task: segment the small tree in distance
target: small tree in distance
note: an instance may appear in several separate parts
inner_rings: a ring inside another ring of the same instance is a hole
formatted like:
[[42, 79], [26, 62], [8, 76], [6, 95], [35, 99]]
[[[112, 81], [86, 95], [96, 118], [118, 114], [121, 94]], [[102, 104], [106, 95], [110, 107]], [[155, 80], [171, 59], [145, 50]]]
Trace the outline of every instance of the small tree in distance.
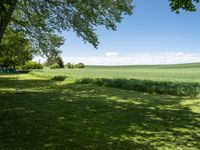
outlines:
[[[48, 56], [46, 63], [45, 61], [45, 66], [50, 67], [50, 68], [53, 67], [55, 69], [55, 66], [59, 66], [57, 67], [56, 68], [64, 68], [64, 63], [60, 55], [56, 53], [57, 54], [52, 55], [54, 54], [49, 55], [49, 58]], [[56, 64], [58, 65], [55, 65]]]
[[70, 69], [74, 68], [74, 65], [70, 63], [68, 63], [67, 62], [66, 67]]
[[60, 68], [64, 68], [64, 63], [61, 57], [62, 56], [58, 56], [57, 58], [57, 62]]
[[85, 68], [85, 65], [83, 63], [79, 63], [75, 65], [75, 68]]

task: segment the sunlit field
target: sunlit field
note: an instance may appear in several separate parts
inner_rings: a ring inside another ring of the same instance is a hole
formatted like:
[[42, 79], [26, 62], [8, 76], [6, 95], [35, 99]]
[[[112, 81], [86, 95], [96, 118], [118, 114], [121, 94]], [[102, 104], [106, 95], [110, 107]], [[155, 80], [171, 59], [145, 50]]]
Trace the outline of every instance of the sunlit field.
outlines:
[[200, 62], [195, 64], [171, 65], [143, 66], [118, 66], [114, 67], [94, 66], [88, 66], [84, 69], [48, 69], [48, 68], [41, 70], [34, 70], [30, 73], [38, 76], [50, 78], [57, 75], [64, 75], [68, 77], [68, 80], [74, 80], [82, 78], [125, 78], [129, 79], [130, 78], [146, 80], [163, 81], [167, 81], [188, 82], [200, 82]]

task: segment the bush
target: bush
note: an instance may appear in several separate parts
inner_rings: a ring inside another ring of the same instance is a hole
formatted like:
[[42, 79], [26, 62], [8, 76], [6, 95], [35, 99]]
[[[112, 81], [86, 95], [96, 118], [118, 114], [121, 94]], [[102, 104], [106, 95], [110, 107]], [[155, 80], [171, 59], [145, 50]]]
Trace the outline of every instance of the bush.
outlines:
[[27, 62], [23, 65], [20, 67], [24, 70], [25, 69], [29, 70], [30, 69], [43, 69], [43, 66], [40, 64], [36, 62], [32, 61], [29, 61]]
[[55, 77], [51, 78], [51, 80], [60, 81], [64, 81], [66, 78], [66, 76], [53, 76]]
[[83, 63], [79, 63], [75, 65], [75, 68], [85, 68], [85, 65]]
[[67, 62], [66, 67], [70, 69], [74, 68], [74, 65], [70, 63], [68, 63]]
[[200, 93], [200, 84], [198, 83], [191, 83], [171, 82], [167, 82], [161, 81], [163, 82], [147, 80], [126, 79], [104, 79], [106, 78], [98, 79], [94, 79], [86, 78], [77, 81], [75, 82], [82, 84], [94, 84], [99, 86], [112, 87], [121, 89], [138, 91], [142, 92], [153, 93], [165, 94], [181, 96], [189, 96], [194, 97], [199, 95]]
[[61, 67], [56, 63], [51, 65], [48, 67], [51, 69], [57, 69]]

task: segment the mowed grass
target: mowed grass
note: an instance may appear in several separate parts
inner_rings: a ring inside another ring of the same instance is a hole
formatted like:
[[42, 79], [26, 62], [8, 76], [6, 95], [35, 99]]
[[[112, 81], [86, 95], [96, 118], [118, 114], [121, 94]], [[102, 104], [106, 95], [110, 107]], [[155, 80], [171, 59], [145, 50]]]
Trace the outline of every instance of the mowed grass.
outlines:
[[[156, 149], [173, 149], [196, 150], [200, 149], [200, 99], [188, 99], [190, 98], [162, 95], [150, 94], [139, 92], [129, 91], [112, 88], [100, 87], [92, 85], [81, 85], [72, 83], [70, 78], [63, 82], [58, 82], [37, 77], [30, 75], [20, 75], [19, 80], [15, 80], [15, 76], [0, 76], [0, 149], [5, 150], [27, 150], [31, 149], [36, 150], [50, 149], [52, 150], [56, 149], [79, 150], [90, 149], [107, 150], [135, 150], [139, 149], [143, 150]], [[15, 88], [19, 88], [20, 90], [17, 94]]]
[[145, 80], [163, 81], [182, 82], [200, 82], [200, 63], [196, 63], [192, 64], [172, 65], [165, 65], [135, 66], [107, 66], [109, 67], [101, 66], [88, 66], [87, 65], [85, 69], [50, 69], [46, 68], [42, 70], [35, 70], [30, 73], [32, 74], [43, 77], [51, 78], [58, 75], [63, 75], [68, 77], [68, 80], [75, 80], [83, 78], [124, 78], [129, 79], [131, 78]]

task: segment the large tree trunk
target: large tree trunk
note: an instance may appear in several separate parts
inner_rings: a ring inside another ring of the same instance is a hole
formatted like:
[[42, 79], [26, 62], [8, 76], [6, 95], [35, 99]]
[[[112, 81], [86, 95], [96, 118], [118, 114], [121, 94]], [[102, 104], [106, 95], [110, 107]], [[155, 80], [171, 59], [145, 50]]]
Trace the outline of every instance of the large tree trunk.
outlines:
[[8, 25], [10, 21], [14, 11], [17, 3], [19, 1], [17, 0], [9, 0], [9, 2], [5, 0], [5, 1], [0, 4], [4, 5], [5, 4], [7, 6], [5, 10], [1, 12], [0, 13], [0, 44], [1, 42], [1, 41]]

